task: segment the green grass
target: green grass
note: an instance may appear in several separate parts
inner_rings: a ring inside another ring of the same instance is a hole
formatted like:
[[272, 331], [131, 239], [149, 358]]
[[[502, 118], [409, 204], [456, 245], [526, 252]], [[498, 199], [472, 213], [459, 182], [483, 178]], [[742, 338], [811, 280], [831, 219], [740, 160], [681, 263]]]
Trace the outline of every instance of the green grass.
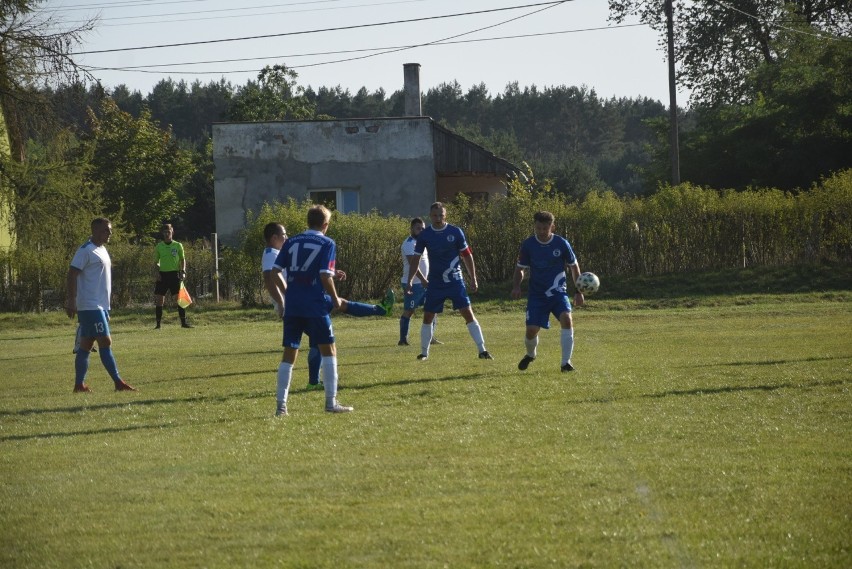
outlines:
[[151, 330], [151, 315], [142, 311], [117, 314], [113, 320], [114, 348], [122, 375], [141, 390], [137, 393], [116, 393], [95, 354], [88, 379], [94, 394], [73, 395], [73, 324], [61, 315], [0, 315], [3, 377], [0, 390], [0, 567], [18, 567], [846, 567], [851, 566], [852, 424], [852, 308], [847, 290], [790, 294], [687, 295], [656, 311], [631, 296], [594, 299], [575, 315], [577, 373], [559, 374], [558, 330], [542, 331], [538, 359], [522, 374], [515, 367], [523, 352], [523, 303], [490, 300], [475, 306], [495, 362], [480, 361], [460, 317], [446, 314], [438, 321], [441, 340], [427, 362], [416, 362], [418, 325], [412, 325], [412, 347], [397, 347], [397, 319], [335, 319], [343, 403], [356, 406], [353, 415], [333, 416], [323, 412], [323, 393], [305, 392], [306, 360], [298, 361], [287, 419], [274, 419], [274, 387], [281, 332], [270, 311], [203, 307], [194, 313], [195, 330], [180, 330], [173, 312], [161, 332]]

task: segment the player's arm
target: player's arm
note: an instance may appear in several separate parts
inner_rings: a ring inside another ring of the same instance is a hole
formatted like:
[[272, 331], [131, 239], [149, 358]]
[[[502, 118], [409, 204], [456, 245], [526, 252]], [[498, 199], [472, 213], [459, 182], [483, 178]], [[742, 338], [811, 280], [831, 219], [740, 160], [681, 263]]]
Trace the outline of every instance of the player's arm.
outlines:
[[428, 280], [426, 276], [422, 272], [419, 268], [419, 261], [417, 265], [418, 269], [416, 274], [415, 277], [420, 279], [421, 282], [425, 288], [428, 288]]
[[574, 303], [577, 307], [584, 305], [584, 297], [583, 293], [576, 289], [576, 284], [575, 284], [581, 273], [578, 261], [573, 264], [566, 266], [566, 273], [570, 273], [571, 277], [571, 282], [568, 286], [568, 290], [575, 289], [574, 299]]
[[276, 269], [263, 271], [264, 285], [271, 298], [275, 303], [279, 312], [279, 316], [283, 317], [284, 298], [284, 294], [286, 291], [286, 284], [283, 280], [280, 271]]
[[184, 280], [186, 277], [186, 260], [184, 250], [182, 244], [180, 247], [180, 256], [179, 260], [180, 264], [178, 274], [179, 280]]
[[320, 277], [322, 285], [327, 294], [331, 297], [332, 303], [334, 308], [338, 308], [342, 305], [342, 300], [338, 295], [334, 282], [334, 273], [324, 271], [320, 273]]
[[515, 270], [513, 276], [513, 286], [511, 292], [511, 297], [515, 299], [519, 299], [522, 295], [521, 288], [521, 284], [524, 278], [525, 274], [524, 267], [516, 265]]
[[413, 281], [416, 274], [420, 273], [422, 275], [419, 270], [419, 263], [421, 254], [415, 253], [407, 256], [408, 264], [409, 262], [408, 280], [406, 284], [406, 294], [411, 294], [412, 289], [413, 285]]
[[469, 289], [472, 293], [476, 293], [478, 289], [478, 282], [476, 276], [476, 271], [471, 249], [469, 246], [459, 252], [461, 259], [465, 266], [471, 281], [470, 284]]
[[154, 262], [152, 268], [152, 274], [156, 281], [161, 281], [160, 268], [160, 264], [159, 251], [155, 246]]
[[77, 295], [77, 277], [82, 271], [72, 266], [69, 268], [66, 280], [66, 314], [72, 319], [77, 313], [76, 297]]

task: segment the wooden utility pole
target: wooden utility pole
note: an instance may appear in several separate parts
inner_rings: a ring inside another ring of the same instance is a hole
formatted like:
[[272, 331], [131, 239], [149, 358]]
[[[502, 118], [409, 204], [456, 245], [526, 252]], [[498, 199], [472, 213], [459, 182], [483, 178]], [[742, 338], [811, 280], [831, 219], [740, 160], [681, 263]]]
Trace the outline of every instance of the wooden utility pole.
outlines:
[[664, 0], [667, 24], [668, 59], [669, 81], [670, 111], [670, 151], [672, 174], [672, 185], [680, 185], [679, 145], [678, 136], [678, 126], [676, 92], [674, 47], [673, 28], [673, 11], [672, 0]]

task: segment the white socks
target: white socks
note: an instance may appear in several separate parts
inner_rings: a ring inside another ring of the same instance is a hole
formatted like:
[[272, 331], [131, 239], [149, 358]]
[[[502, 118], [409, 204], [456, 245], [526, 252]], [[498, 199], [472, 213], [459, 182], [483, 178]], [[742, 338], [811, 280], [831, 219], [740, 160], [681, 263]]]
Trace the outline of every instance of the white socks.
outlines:
[[537, 353], [536, 351], [539, 340], [538, 339], [538, 334], [534, 338], [530, 339], [525, 336], [524, 341], [528, 357], [535, 358]]
[[470, 335], [474, 341], [477, 347], [479, 353], [486, 351], [483, 337], [481, 328], [478, 321], [474, 320], [467, 325]]
[[428, 356], [429, 351], [429, 347], [433, 336], [433, 328], [432, 324], [422, 324], [421, 329], [421, 354]]
[[279, 365], [277, 376], [277, 382], [276, 399], [279, 406], [286, 405], [287, 401], [289, 388], [292, 376], [292, 364], [282, 361]]
[[325, 392], [326, 404], [326, 408], [334, 406], [337, 392], [338, 377], [337, 368], [337, 361], [336, 356], [323, 356], [321, 360], [321, 370]]
[[562, 365], [570, 362], [572, 356], [574, 344], [574, 336], [573, 327], [568, 329], [561, 329], [562, 362]]

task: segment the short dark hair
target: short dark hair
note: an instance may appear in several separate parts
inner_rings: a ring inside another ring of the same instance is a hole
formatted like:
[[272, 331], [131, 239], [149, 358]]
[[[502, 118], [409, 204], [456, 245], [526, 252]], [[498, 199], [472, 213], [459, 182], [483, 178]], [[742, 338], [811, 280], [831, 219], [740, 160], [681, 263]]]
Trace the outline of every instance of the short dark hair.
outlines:
[[411, 220], [410, 225], [412, 227], [416, 224], [420, 224], [425, 225], [425, 223], [423, 219], [419, 217], [416, 217]]
[[319, 229], [326, 223], [330, 222], [331, 217], [331, 213], [324, 205], [315, 205], [310, 207], [307, 213], [307, 221], [309, 229]]
[[164, 222], [161, 225], [161, 231], [164, 230], [169, 229], [173, 229], [172, 223]]
[[534, 214], [534, 221], [540, 223], [547, 223], [551, 225], [554, 223], [555, 218], [553, 214], [547, 211], [539, 211]]
[[263, 232], [264, 238], [267, 242], [274, 236], [279, 234], [279, 228], [280, 228], [285, 238], [287, 237], [286, 229], [284, 228], [283, 224], [276, 222], [272, 222], [265, 225]]
[[98, 217], [93, 219], [91, 223], [91, 229], [93, 232], [96, 227], [111, 224], [111, 222], [108, 218], [102, 217]]

